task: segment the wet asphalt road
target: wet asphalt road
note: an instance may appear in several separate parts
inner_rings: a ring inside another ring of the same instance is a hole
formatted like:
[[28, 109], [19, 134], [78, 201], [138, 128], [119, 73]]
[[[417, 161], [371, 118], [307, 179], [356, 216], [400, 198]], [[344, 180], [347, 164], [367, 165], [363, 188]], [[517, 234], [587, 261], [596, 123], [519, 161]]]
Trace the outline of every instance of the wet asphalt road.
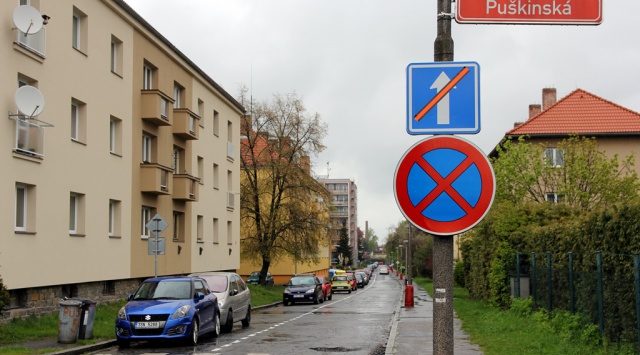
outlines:
[[93, 354], [231, 354], [243, 355], [330, 354], [369, 355], [384, 354], [391, 323], [401, 292], [398, 282], [386, 275], [376, 274], [365, 288], [351, 293], [336, 293], [331, 300], [317, 305], [311, 304], [297, 304], [285, 307], [282, 305], [252, 312], [251, 326], [243, 328], [240, 323], [236, 323], [232, 333], [223, 333], [217, 338], [203, 336], [196, 347], [188, 347], [166, 343], [133, 343], [129, 349], [110, 348], [99, 351]]

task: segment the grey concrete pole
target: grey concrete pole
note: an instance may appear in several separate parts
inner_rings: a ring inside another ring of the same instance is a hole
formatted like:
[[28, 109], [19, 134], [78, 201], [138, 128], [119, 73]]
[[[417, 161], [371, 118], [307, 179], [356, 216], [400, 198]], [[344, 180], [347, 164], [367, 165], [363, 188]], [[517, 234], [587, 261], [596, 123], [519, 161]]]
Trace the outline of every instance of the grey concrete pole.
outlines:
[[[433, 323], [433, 355], [453, 355], [453, 248], [453, 235], [439, 236], [434, 236], [433, 258], [434, 272], [434, 286]], [[451, 0], [438, 0], [437, 13], [437, 35], [434, 45], [434, 62], [454, 61], [454, 45], [451, 33], [451, 21], [452, 17]]]

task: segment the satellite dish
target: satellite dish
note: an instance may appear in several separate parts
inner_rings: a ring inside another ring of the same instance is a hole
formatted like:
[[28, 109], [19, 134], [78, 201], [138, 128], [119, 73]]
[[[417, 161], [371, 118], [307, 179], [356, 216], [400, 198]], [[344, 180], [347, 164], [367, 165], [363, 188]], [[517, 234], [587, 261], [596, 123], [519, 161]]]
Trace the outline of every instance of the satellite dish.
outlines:
[[37, 116], [42, 112], [45, 103], [44, 98], [40, 91], [36, 88], [32, 86], [22, 86], [16, 91], [15, 96], [15, 102], [18, 108], [19, 112], [29, 117], [33, 117]]
[[41, 15], [37, 9], [28, 5], [23, 5], [16, 8], [13, 13], [13, 18], [15, 26], [22, 32], [26, 35], [34, 34], [38, 32], [42, 29], [43, 25], [43, 19]]

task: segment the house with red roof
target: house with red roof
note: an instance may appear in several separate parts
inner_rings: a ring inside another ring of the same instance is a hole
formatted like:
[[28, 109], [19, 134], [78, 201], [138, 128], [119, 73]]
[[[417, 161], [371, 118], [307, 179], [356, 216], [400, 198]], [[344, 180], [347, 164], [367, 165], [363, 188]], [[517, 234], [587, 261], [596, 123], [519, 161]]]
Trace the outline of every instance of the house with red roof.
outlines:
[[517, 123], [505, 134], [505, 138], [511, 138], [516, 139], [522, 136], [526, 137], [528, 142], [544, 142], [549, 148], [553, 148], [560, 141], [572, 135], [588, 137], [595, 137], [598, 144], [598, 149], [605, 152], [609, 156], [616, 154], [622, 157], [630, 155], [632, 152], [636, 154], [640, 153], [640, 113], [631, 110], [581, 89], [577, 89], [558, 101], [556, 99], [556, 88], [544, 88], [542, 94], [542, 105], [529, 105], [529, 117], [525, 122]]

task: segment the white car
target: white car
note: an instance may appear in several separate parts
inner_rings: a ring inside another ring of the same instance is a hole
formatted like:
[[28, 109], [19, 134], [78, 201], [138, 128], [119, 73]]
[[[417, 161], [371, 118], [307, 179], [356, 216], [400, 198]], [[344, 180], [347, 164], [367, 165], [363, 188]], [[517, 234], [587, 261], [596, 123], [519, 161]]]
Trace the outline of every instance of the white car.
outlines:
[[377, 269], [379, 269], [379, 273], [382, 274], [387, 274], [388, 276], [389, 272], [389, 268], [386, 266], [381, 266]]
[[232, 331], [234, 322], [242, 321], [243, 328], [249, 326], [251, 319], [251, 293], [249, 288], [238, 274], [230, 272], [204, 272], [191, 274], [190, 276], [198, 276], [205, 280], [208, 284], [212, 292], [217, 296], [220, 313], [220, 324], [222, 331], [229, 333]]

